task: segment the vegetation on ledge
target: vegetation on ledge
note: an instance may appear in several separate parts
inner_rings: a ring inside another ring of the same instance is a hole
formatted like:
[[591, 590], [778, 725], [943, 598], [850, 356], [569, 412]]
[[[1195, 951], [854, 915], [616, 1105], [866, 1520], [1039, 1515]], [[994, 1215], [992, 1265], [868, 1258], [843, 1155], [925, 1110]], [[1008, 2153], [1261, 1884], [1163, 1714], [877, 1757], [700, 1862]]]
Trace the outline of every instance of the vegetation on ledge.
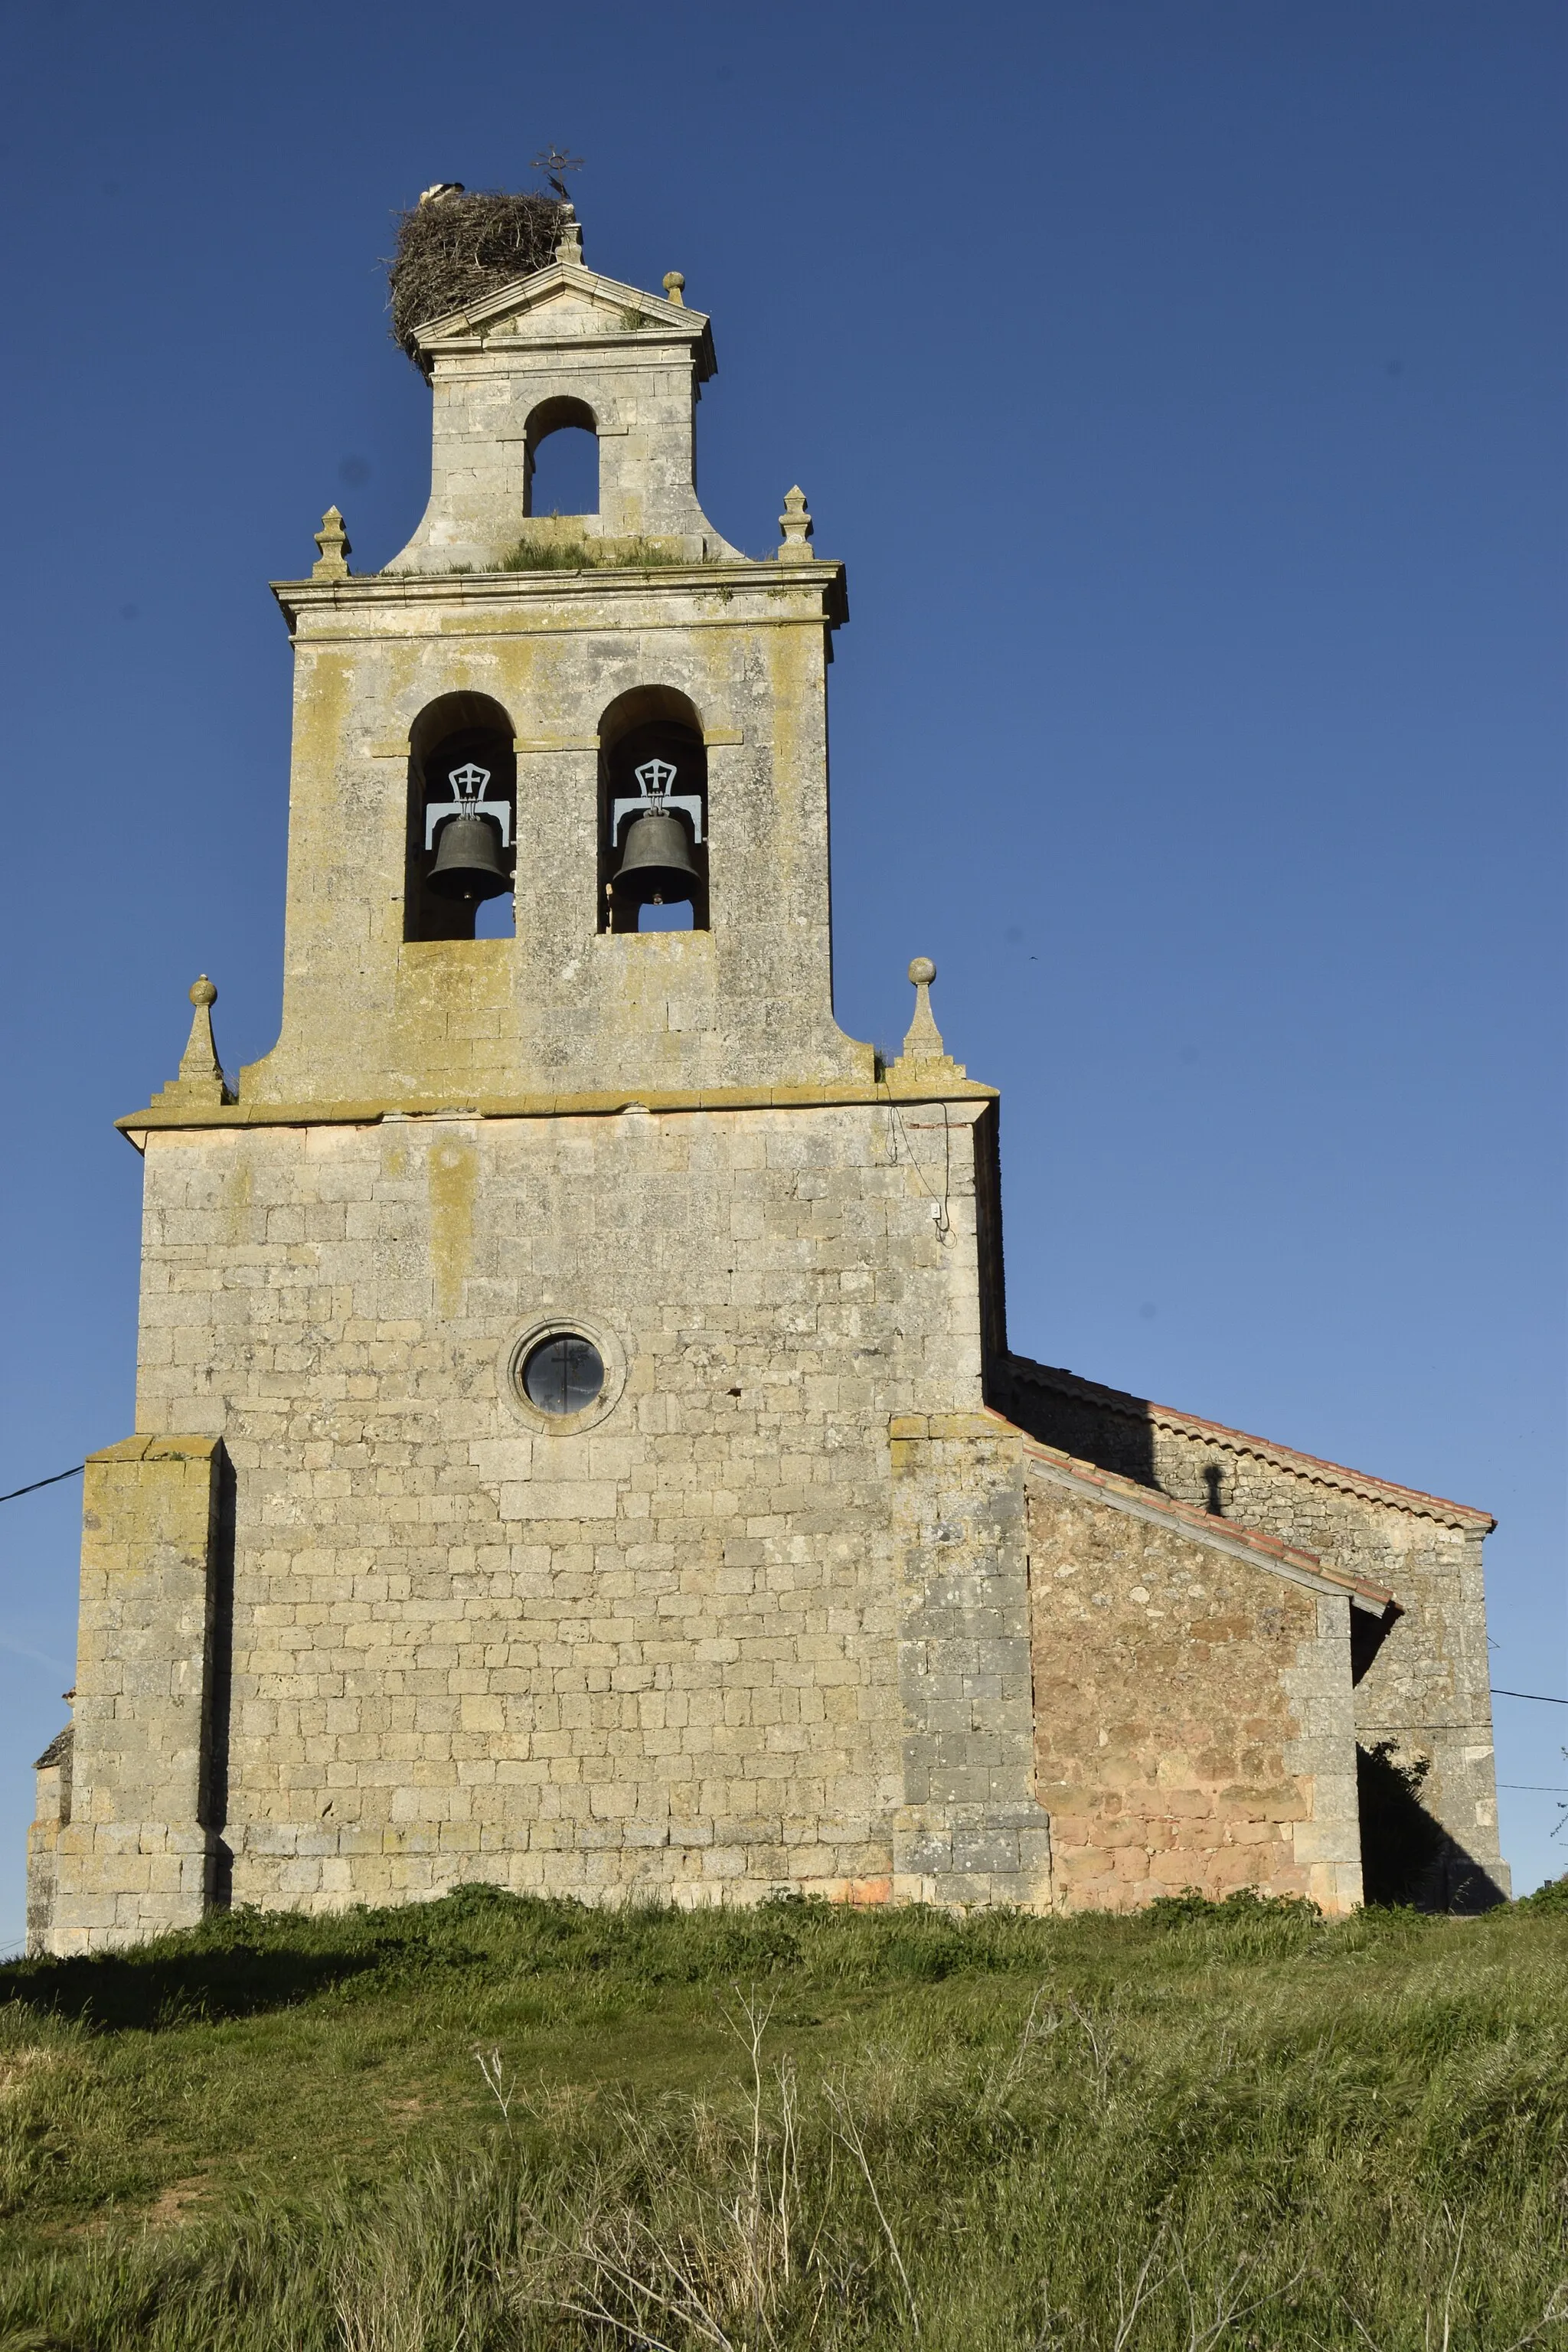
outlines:
[[673, 551], [647, 537], [608, 541], [521, 541], [500, 556], [490, 570], [463, 562], [435, 569], [422, 566], [389, 567], [380, 573], [359, 576], [414, 581], [540, 572], [570, 572], [602, 569], [641, 570], [662, 568], [693, 569], [731, 560], [718, 556], [695, 557]]
[[1557, 1895], [1463, 1923], [1375, 1910], [1331, 1925], [1302, 1905], [1179, 1898], [1132, 1918], [864, 1913], [785, 1901], [751, 1911], [606, 1913], [470, 1888], [432, 1905], [313, 1920], [237, 1913], [129, 1955], [0, 1969], [0, 2346], [89, 2352], [608, 2352], [609, 2347], [776, 2352], [808, 2347], [962, 2352], [1220, 2352], [1549, 2346], [1568, 2342], [1568, 1905]]
[[651, 540], [637, 538], [605, 541], [533, 541], [524, 538], [500, 558], [500, 570], [515, 572], [552, 570], [608, 569], [691, 568], [701, 560], [666, 550]]

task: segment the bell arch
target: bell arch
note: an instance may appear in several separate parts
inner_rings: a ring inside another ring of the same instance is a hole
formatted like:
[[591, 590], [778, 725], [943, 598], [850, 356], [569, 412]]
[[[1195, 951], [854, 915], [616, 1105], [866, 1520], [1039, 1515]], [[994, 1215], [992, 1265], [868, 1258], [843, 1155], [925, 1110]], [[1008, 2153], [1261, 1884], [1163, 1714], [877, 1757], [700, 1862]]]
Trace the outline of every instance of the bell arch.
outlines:
[[[502, 707], [487, 695], [461, 690], [442, 696], [422, 709], [410, 728], [403, 936], [406, 941], [474, 939], [478, 907], [488, 898], [512, 893], [516, 858], [516, 761], [513, 721]], [[479, 830], [448, 840], [443, 863], [443, 837], [464, 811]]]
[[[701, 717], [689, 698], [675, 688], [651, 684], [627, 689], [608, 705], [599, 720], [599, 929], [617, 933], [649, 929], [709, 929], [709, 803], [707, 761]], [[689, 906], [689, 924], [677, 911]]]
[[[554, 395], [537, 405], [526, 421], [523, 509], [525, 519], [549, 514], [597, 515], [600, 506], [597, 420], [592, 409], [579, 398]], [[593, 485], [592, 503], [582, 503], [577, 496], [590, 469]], [[588, 456], [578, 436], [592, 436], [590, 465], [581, 462]], [[541, 451], [553, 437], [556, 443], [541, 464]], [[561, 505], [563, 496], [573, 496], [573, 504]]]

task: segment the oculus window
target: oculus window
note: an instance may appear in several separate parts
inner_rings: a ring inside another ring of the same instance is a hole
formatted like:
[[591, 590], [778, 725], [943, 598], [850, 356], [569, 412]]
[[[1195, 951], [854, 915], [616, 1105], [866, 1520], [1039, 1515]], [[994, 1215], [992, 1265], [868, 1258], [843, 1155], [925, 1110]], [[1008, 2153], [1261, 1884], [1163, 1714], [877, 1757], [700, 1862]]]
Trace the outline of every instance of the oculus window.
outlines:
[[598, 1350], [589, 1339], [576, 1333], [556, 1333], [540, 1342], [528, 1353], [520, 1369], [520, 1382], [525, 1397], [540, 1412], [558, 1418], [584, 1411], [597, 1401], [605, 1386], [605, 1365]]

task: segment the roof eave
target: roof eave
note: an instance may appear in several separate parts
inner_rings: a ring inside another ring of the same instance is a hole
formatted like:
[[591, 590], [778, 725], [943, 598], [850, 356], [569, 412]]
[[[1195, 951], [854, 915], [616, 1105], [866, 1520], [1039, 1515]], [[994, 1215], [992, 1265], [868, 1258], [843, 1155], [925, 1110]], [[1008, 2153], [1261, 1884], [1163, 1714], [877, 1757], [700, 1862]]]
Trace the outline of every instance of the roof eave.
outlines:
[[1379, 1613], [1398, 1603], [1394, 1592], [1322, 1560], [1320, 1557], [1233, 1522], [1217, 1519], [1197, 1508], [1025, 1437], [1025, 1458], [1045, 1478], [1111, 1507], [1317, 1590], [1326, 1597], [1348, 1598], [1353, 1604]]
[[1130, 1419], [1142, 1414], [1157, 1425], [1273, 1463], [1311, 1482], [1331, 1486], [1372, 1503], [1428, 1517], [1484, 1535], [1497, 1528], [1496, 1517], [1480, 1508], [1403, 1486], [1248, 1433], [1115, 1390], [1059, 1368], [1046, 1366], [1014, 1353], [1007, 1360], [1022, 1375], [1062, 1395], [1078, 1395]]

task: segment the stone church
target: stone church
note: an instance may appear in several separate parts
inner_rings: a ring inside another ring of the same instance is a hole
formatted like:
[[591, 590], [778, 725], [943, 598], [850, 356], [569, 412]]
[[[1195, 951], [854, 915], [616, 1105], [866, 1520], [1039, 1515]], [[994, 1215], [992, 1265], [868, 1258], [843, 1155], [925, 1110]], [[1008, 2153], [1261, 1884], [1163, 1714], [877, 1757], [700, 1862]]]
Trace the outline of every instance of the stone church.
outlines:
[[[230, 1904], [310, 1909], [427, 1898], [467, 1880], [583, 1900], [752, 1901], [784, 1889], [850, 1901], [1122, 1908], [1184, 1888], [1300, 1895], [1338, 1914], [1374, 1893], [1470, 1906], [1500, 1893], [1481, 1551], [1489, 1517], [1019, 1357], [1005, 1335], [996, 1094], [946, 1053], [919, 958], [909, 1035], [887, 1065], [833, 1016], [826, 677], [847, 586], [792, 489], [773, 555], [748, 558], [708, 522], [694, 488], [694, 409], [716, 363], [710, 326], [672, 271], [656, 295], [596, 274], [565, 206], [553, 260], [417, 331], [434, 409], [431, 498], [411, 541], [383, 572], [359, 574], [334, 509], [309, 576], [275, 588], [296, 656], [284, 988], [279, 1042], [230, 1086], [216, 1059], [205, 977], [179, 1075], [119, 1126], [142, 1156], [144, 1193], [136, 1433], [87, 1465], [75, 1718], [40, 1760], [28, 1889], [33, 1947], [62, 1954], [129, 1942]], [[544, 442], [570, 427], [597, 442], [596, 511], [536, 516], [531, 487]]]

